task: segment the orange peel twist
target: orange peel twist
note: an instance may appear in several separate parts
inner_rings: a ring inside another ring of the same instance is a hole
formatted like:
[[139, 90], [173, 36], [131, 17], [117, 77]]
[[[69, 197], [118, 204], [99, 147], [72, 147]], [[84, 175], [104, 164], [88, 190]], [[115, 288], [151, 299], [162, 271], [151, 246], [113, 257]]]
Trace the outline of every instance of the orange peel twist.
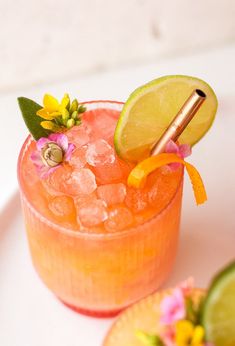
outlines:
[[173, 163], [179, 163], [184, 165], [189, 176], [192, 186], [195, 198], [197, 205], [203, 204], [207, 200], [207, 196], [204, 184], [202, 179], [199, 173], [195, 167], [182, 159], [177, 155], [173, 153], [163, 153], [158, 155], [150, 157], [142, 161], [136, 165], [134, 169], [130, 173], [128, 179], [128, 185], [136, 188], [140, 188], [144, 186], [147, 176], [155, 170], [165, 165]]

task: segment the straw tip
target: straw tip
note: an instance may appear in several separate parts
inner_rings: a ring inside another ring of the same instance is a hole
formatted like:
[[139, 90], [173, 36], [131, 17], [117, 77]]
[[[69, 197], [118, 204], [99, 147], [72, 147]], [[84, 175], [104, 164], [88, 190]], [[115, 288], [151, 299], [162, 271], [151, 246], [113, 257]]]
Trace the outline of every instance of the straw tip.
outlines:
[[199, 96], [203, 98], [206, 98], [206, 94], [200, 89], [196, 89], [195, 91], [198, 95]]

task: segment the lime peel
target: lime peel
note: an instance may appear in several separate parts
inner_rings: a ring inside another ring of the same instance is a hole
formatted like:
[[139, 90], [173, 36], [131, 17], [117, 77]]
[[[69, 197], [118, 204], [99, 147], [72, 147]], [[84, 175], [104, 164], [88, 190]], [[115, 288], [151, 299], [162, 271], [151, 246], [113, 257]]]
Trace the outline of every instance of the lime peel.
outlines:
[[235, 260], [219, 272], [213, 280], [209, 288], [208, 293], [203, 304], [201, 318], [201, 322], [205, 329], [206, 335], [206, 340], [211, 342], [218, 346], [231, 346], [235, 345], [235, 302], [234, 298], [235, 292]]
[[203, 204], [207, 200], [207, 196], [204, 184], [201, 177], [199, 173], [195, 167], [189, 163], [185, 161], [175, 154], [171, 153], [163, 153], [156, 156], [149, 157], [138, 164], [136, 166], [129, 175], [128, 180], [128, 185], [137, 188], [141, 188], [144, 186], [147, 176], [155, 170], [165, 165], [172, 163], [180, 163], [185, 166], [191, 182], [195, 198], [197, 205]]

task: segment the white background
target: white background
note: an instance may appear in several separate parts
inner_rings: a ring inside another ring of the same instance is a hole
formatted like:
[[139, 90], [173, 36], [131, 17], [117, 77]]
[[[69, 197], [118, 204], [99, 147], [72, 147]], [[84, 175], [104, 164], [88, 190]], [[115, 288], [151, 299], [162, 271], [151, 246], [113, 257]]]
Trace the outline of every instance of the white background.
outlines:
[[29, 87], [48, 82], [58, 82], [86, 75], [120, 66], [127, 66], [148, 61], [157, 62], [170, 56], [177, 55], [209, 49], [235, 40], [235, 4], [233, 0], [112, 0], [0, 0], [0, 93], [15, 90], [22, 90], [23, 85]]

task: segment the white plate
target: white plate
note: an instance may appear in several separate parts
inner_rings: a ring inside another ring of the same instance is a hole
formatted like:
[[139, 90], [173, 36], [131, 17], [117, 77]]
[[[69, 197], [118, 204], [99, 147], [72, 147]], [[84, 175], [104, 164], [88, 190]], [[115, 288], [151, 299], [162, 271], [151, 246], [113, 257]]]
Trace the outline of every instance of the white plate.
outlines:
[[0, 239], [0, 345], [5, 346], [88, 346], [101, 345], [103, 337], [111, 324], [112, 319], [97, 319], [83, 316], [72, 311], [59, 302], [50, 291], [46, 288], [37, 275], [32, 266], [21, 214], [19, 195], [15, 194], [3, 212], [4, 221], [1, 226]]
[[[109, 319], [97, 319], [83, 316], [72, 311], [64, 306], [53, 295], [41, 282], [32, 266], [28, 249], [20, 207], [19, 195], [15, 194], [1, 215], [0, 250], [0, 345], [11, 346], [100, 346], [105, 335], [113, 320]], [[206, 206], [196, 208], [192, 200], [192, 194], [188, 185], [186, 188], [184, 202], [183, 219], [180, 245], [174, 271], [165, 286], [171, 286], [193, 274], [198, 286], [206, 287], [208, 280], [215, 271], [234, 257], [234, 226], [232, 204], [228, 209], [226, 203], [222, 204], [218, 194], [222, 190], [218, 176], [219, 187], [214, 194], [211, 184], [207, 183], [210, 199]], [[228, 193], [229, 187], [225, 180], [223, 187]], [[230, 198], [225, 195], [224, 202], [232, 202]]]

